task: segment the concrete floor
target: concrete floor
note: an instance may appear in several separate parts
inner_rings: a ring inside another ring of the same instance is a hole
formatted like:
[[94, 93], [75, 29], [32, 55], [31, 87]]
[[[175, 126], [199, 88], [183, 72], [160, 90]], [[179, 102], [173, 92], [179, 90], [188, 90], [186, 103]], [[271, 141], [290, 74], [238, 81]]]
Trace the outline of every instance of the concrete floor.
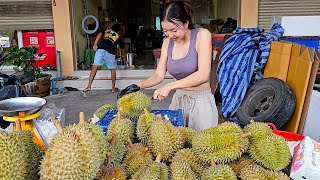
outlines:
[[[116, 105], [117, 103], [116, 97], [116, 93], [111, 93], [111, 90], [93, 90], [88, 93], [88, 98], [83, 97], [81, 91], [67, 91], [64, 93], [45, 97], [47, 104], [53, 103], [59, 108], [65, 108], [66, 112], [66, 125], [76, 123], [78, 123], [79, 119], [79, 112], [83, 111], [85, 113], [86, 119], [92, 118], [95, 111], [101, 106], [105, 104], [111, 104]], [[152, 109], [164, 110], [168, 108], [172, 98], [174, 92], [171, 92], [169, 96], [163, 101], [157, 101], [153, 100], [152, 105]], [[154, 90], [144, 90], [142, 91], [151, 97], [153, 94]]]

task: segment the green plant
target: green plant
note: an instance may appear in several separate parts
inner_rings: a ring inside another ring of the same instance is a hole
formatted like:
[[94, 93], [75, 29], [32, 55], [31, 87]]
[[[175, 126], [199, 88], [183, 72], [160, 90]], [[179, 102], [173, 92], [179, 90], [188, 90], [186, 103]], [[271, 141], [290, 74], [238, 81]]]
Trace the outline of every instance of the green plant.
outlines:
[[[3, 59], [2, 60], [4, 63], [4, 65], [13, 66], [13, 68], [16, 72], [23, 71], [28, 72], [32, 72], [34, 73], [36, 78], [42, 77], [45, 75], [41, 73], [41, 72], [40, 68], [36, 67], [35, 64], [36, 53], [38, 52], [38, 48], [37, 47], [27, 46], [29, 47], [24, 47], [20, 48], [16, 47], [7, 49], [1, 53], [5, 55]], [[41, 56], [42, 53], [41, 53], [37, 56]]]

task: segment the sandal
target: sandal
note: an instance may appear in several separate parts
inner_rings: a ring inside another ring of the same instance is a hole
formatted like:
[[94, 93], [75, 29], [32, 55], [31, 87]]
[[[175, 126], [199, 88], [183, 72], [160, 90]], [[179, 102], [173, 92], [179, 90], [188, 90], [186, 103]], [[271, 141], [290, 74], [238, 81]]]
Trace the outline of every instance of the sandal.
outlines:
[[91, 91], [91, 88], [87, 88], [83, 90], [82, 93], [83, 97], [87, 97], [88, 92]]

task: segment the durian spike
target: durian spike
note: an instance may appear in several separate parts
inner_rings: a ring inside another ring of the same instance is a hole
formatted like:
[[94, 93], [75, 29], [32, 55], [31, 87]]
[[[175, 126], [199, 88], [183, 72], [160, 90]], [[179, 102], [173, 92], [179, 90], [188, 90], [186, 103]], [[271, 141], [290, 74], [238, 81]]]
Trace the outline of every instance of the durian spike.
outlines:
[[213, 160], [211, 160], [211, 163], [210, 163], [212, 167], [215, 167], [216, 166], [216, 162]]
[[80, 112], [79, 115], [79, 124], [85, 124], [86, 123], [85, 119], [85, 115], [84, 112]]
[[135, 148], [134, 147], [134, 146], [130, 138], [129, 137], [127, 142], [128, 142], [129, 149]]
[[240, 139], [242, 140], [248, 137], [249, 136], [251, 136], [251, 132], [247, 132], [245, 133], [244, 133], [240, 135]]
[[15, 121], [15, 131], [21, 131], [22, 130], [21, 127], [21, 123], [19, 119]]
[[162, 158], [162, 157], [161, 153], [158, 153], [156, 158], [155, 162], [160, 163]]
[[149, 113], [147, 109], [145, 107], [144, 110], [145, 115], [148, 115]]
[[159, 114], [155, 116], [160, 120], [162, 120], [162, 116], [163, 115]]
[[146, 149], [145, 147], [143, 151], [140, 155], [143, 157], [145, 157], [145, 156], [148, 150], [147, 146]]
[[56, 117], [56, 116], [53, 115], [51, 118], [51, 120], [54, 124], [60, 134], [64, 133], [63, 132], [63, 128], [60, 122]]
[[250, 123], [256, 122], [252, 119], [251, 118]]

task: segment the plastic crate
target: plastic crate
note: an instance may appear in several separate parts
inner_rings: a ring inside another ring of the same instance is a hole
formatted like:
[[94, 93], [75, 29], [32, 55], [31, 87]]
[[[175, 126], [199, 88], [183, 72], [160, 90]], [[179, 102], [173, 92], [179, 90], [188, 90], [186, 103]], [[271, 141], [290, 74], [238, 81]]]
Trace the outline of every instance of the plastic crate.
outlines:
[[[151, 113], [157, 114], [161, 114], [163, 119], [164, 119], [168, 118], [171, 122], [173, 126], [182, 126], [184, 125], [184, 121], [182, 111], [183, 110], [179, 109], [177, 110], [152, 110]], [[117, 110], [111, 110], [107, 109], [105, 113], [96, 124], [100, 125], [103, 128], [104, 132], [107, 132], [108, 127], [112, 120], [113, 119], [117, 116]], [[134, 122], [133, 123], [136, 127], [137, 123], [138, 122]]]
[[316, 52], [318, 52], [319, 44], [320, 37], [284, 37], [280, 39], [282, 40], [298, 44], [304, 45], [308, 47], [314, 48]]

